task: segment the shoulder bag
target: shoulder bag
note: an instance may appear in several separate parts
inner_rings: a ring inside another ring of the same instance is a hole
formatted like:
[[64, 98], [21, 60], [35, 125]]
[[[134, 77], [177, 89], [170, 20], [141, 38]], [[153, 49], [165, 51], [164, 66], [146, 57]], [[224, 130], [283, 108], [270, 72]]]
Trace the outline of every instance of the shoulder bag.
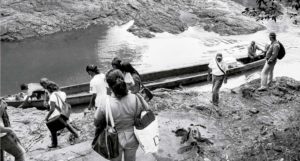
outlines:
[[141, 83], [142, 88], [140, 92], [143, 96], [146, 101], [149, 102], [153, 97], [153, 95], [151, 91], [150, 90], [149, 88], [148, 90], [147, 86], [146, 88], [142, 82]]
[[71, 105], [68, 103], [67, 103], [64, 101], [62, 99], [56, 92], [55, 95], [56, 95], [58, 104], [59, 104], [59, 99], [62, 103], [62, 104], [61, 108], [56, 108], [60, 111], [61, 115], [62, 115], [68, 119], [70, 117], [71, 111]]
[[[105, 112], [106, 124], [106, 128], [97, 136], [96, 137], [93, 142], [92, 145], [93, 150], [95, 151], [103, 157], [107, 159], [111, 159], [115, 158], [119, 156], [119, 143], [118, 134], [116, 130], [115, 129], [114, 119], [113, 118], [110, 105], [109, 98], [107, 98], [106, 103]], [[108, 125], [108, 123], [110, 120], [111, 126]]]
[[[155, 120], [155, 116], [153, 112], [154, 111], [152, 111], [148, 109], [146, 109], [146, 106], [143, 101], [140, 95], [136, 94], [136, 110], [134, 120], [135, 118], [134, 122], [134, 126], [137, 127], [135, 128], [140, 130], [143, 129], [153, 122]], [[138, 108], [138, 101], [141, 102], [143, 108], [139, 114], [137, 114]], [[145, 112], [145, 113], [142, 117], [141, 113], [143, 112]]]

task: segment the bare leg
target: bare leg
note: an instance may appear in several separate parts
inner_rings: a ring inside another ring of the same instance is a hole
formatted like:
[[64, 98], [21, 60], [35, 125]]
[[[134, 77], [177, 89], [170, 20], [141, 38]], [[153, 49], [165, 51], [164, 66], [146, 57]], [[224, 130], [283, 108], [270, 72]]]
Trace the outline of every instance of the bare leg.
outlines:
[[80, 137], [79, 136], [75, 129], [74, 128], [71, 124], [67, 122], [66, 128], [72, 133], [73, 133], [76, 138]]

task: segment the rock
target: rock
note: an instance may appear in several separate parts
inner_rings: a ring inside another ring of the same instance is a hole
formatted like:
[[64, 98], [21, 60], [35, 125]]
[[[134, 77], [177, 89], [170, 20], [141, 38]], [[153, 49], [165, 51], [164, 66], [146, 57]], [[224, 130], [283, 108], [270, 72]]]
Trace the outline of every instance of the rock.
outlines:
[[274, 146], [273, 149], [275, 151], [280, 153], [284, 151], [283, 150], [282, 147], [278, 146]]
[[46, 35], [61, 31], [67, 31], [73, 29], [85, 28], [92, 24], [119, 25], [129, 22], [134, 19], [134, 24], [127, 30], [138, 37], [151, 38], [155, 36], [153, 33], [159, 33], [166, 32], [174, 34], [178, 34], [184, 32], [190, 26], [200, 25], [206, 30], [213, 31], [222, 35], [226, 35], [249, 34], [264, 29], [262, 25], [247, 17], [241, 16], [242, 9], [239, 5], [233, 2], [224, 0], [218, 0], [218, 2], [201, 0], [199, 3], [194, 3], [189, 0], [185, 0], [163, 1], [159, 0], [147, 1], [140, 0], [116, 3], [111, 1], [101, 1], [79, 0], [71, 1], [67, 0], [53, 1], [42, 1], [38, 0], [24, 1], [19, 1], [15, 3], [6, 0], [1, 2], [0, 10], [1, 14], [0, 25], [2, 41], [8, 41], [19, 40], [30, 37]]
[[259, 110], [255, 108], [253, 108], [248, 111], [253, 114], [258, 114], [259, 112]]
[[260, 124], [261, 124], [269, 126], [273, 125], [273, 121], [270, 117], [266, 116], [261, 116], [257, 118], [256, 121]]

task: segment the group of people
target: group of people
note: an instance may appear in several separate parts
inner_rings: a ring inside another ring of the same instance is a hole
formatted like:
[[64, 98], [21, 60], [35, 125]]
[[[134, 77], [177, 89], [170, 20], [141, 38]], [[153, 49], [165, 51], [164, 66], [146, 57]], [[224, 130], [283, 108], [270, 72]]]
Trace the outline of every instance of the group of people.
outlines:
[[[90, 65], [86, 66], [86, 71], [91, 78], [90, 85], [90, 92], [92, 95], [88, 109], [94, 111], [94, 123], [96, 127], [96, 134], [102, 132], [106, 126], [106, 110], [105, 106], [110, 105], [112, 116], [114, 118], [115, 128], [118, 132], [119, 144], [119, 148], [120, 156], [111, 161], [121, 161], [123, 153], [126, 161], [135, 161], [136, 152], [139, 144], [137, 139], [134, 134], [134, 123], [135, 115], [141, 111], [144, 105], [148, 106], [146, 99], [138, 99], [137, 95], [139, 94], [143, 86], [140, 74], [137, 71], [129, 62], [123, 61], [116, 57], [111, 61], [112, 69], [105, 73], [101, 73], [99, 69], [96, 65]], [[51, 134], [52, 143], [48, 148], [54, 148], [58, 146], [57, 133], [60, 129], [67, 128], [73, 134], [74, 138], [78, 138], [79, 134], [69, 122], [69, 118], [61, 113], [65, 101], [67, 97], [65, 92], [61, 91], [59, 87], [55, 82], [51, 81], [46, 78], [42, 78], [39, 83], [21, 84], [21, 90], [27, 90], [27, 96], [20, 108], [34, 97], [44, 99], [44, 104], [50, 108], [45, 118], [47, 126]], [[0, 127], [1, 149], [15, 156], [16, 161], [25, 161], [25, 152], [14, 132], [9, 126], [10, 126], [6, 110], [5, 102], [1, 100], [0, 119]], [[219, 106], [219, 91], [223, 83], [227, 83], [227, 74], [228, 68], [221, 53], [218, 53], [214, 59], [209, 63], [208, 80], [212, 82], [212, 105]], [[261, 73], [261, 87], [257, 90], [262, 91], [266, 90], [271, 83], [273, 78], [273, 72], [280, 46], [279, 45], [275, 33], [270, 33], [269, 36], [271, 43], [265, 52], [265, 56], [266, 62]], [[256, 58], [255, 54], [256, 50], [261, 50], [253, 41], [249, 49], [249, 56], [252, 60]]]
[[[140, 74], [137, 71], [129, 62], [123, 61], [116, 57], [112, 61], [112, 69], [105, 74], [101, 73], [99, 69], [96, 65], [89, 65], [86, 67], [86, 71], [91, 78], [90, 85], [90, 92], [92, 95], [88, 109], [94, 111], [95, 120], [94, 123], [97, 129], [95, 134], [100, 133], [104, 130], [106, 124], [105, 113], [105, 107], [108, 101], [110, 105], [115, 124], [115, 128], [118, 132], [120, 147], [119, 152], [121, 155], [117, 158], [111, 160], [116, 161], [122, 161], [122, 154], [124, 154], [125, 161], [135, 160], [136, 152], [139, 144], [133, 132], [134, 126], [134, 118], [136, 114], [140, 113], [142, 109], [148, 103], [141, 97], [137, 98], [136, 94], [140, 92], [142, 85]], [[57, 132], [63, 129], [67, 128], [75, 139], [79, 137], [78, 133], [70, 123], [69, 118], [62, 114], [62, 109], [67, 97], [66, 93], [60, 90], [59, 86], [55, 82], [51, 81], [46, 78], [42, 78], [39, 83], [35, 83], [23, 84], [20, 86], [21, 90], [25, 90], [25, 95], [24, 102], [18, 107], [20, 108], [27, 105], [31, 100], [38, 99], [44, 99], [44, 106], [48, 108], [49, 111], [45, 117], [46, 125], [50, 131], [52, 143], [47, 148], [56, 148], [58, 145]], [[8, 122], [4, 119], [7, 114], [5, 111], [7, 104], [1, 99], [1, 122], [0, 123], [1, 149], [13, 155], [16, 161], [25, 161], [25, 151], [17, 137], [11, 128], [1, 124]]]
[[[276, 34], [272, 31], [269, 35], [269, 38], [271, 42], [271, 44], [266, 46], [265, 50], [260, 49], [255, 43], [253, 40], [248, 48], [248, 57], [250, 58], [250, 62], [260, 58], [264, 57], [266, 61], [263, 68], [261, 72], [261, 84], [260, 88], [256, 89], [259, 91], [265, 91], [271, 86], [273, 79], [273, 75], [275, 64], [276, 64], [278, 55], [281, 47], [279, 42], [276, 38]], [[212, 82], [212, 101], [211, 101], [213, 105], [218, 106], [219, 104], [219, 91], [223, 83], [227, 83], [227, 75], [228, 67], [224, 61], [223, 62], [223, 57], [221, 53], [218, 53], [214, 59], [209, 63], [208, 77], [207, 79]], [[263, 55], [257, 55], [256, 52], [258, 50], [262, 51]]]

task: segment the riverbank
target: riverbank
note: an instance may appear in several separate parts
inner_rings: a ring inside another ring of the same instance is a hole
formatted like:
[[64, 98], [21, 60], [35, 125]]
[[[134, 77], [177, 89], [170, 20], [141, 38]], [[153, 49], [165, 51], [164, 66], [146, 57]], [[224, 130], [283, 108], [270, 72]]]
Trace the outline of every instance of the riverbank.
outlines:
[[184, 0], [156, 0], [150, 1], [140, 0], [104, 1], [89, 1], [85, 0], [81, 1], [59, 0], [50, 0], [42, 1], [38, 0], [24, 1], [18, 0], [14, 1], [6, 0], [2, 0], [0, 9], [1, 15], [0, 21], [1, 41], [8, 41], [21, 40], [26, 38], [47, 35], [59, 32], [82, 28], [86, 28], [91, 25], [96, 24], [103, 24], [111, 26], [124, 24], [134, 19], [134, 24], [127, 30], [139, 37], [145, 37], [150, 38], [156, 36], [152, 33], [170, 32], [168, 33], [177, 34], [181, 33], [191, 26], [198, 26], [202, 27], [206, 30], [215, 32], [221, 35], [230, 35], [249, 34], [266, 28], [252, 19], [241, 15], [241, 13], [244, 7], [232, 1], [222, 0], [215, 1], [205, 0], [196, 1]]
[[[149, 155], [145, 155], [139, 149], [138, 157], [151, 161], [155, 158], [159, 161], [186, 160], [191, 160], [191, 157], [213, 161], [222, 159], [229, 160], [283, 160], [299, 160], [300, 130], [299, 131], [300, 119], [300, 81], [285, 77], [278, 77], [268, 92], [257, 92], [255, 89], [259, 87], [259, 80], [257, 79], [232, 90], [222, 90], [220, 96], [221, 100], [219, 108], [213, 107], [210, 103], [211, 92], [200, 92], [182, 89], [166, 90], [168, 89], [159, 89], [154, 91], [155, 97], [150, 103], [152, 108], [156, 111], [159, 122], [160, 138], [161, 139], [159, 152], [153, 156]], [[23, 143], [28, 152], [29, 159], [34, 161], [41, 160], [47, 161], [54, 160], [98, 160], [100, 157], [90, 149], [90, 143], [93, 137], [94, 130], [92, 112], [72, 114], [72, 122], [80, 131], [81, 136], [77, 144], [71, 146], [68, 141], [69, 133], [64, 130], [59, 137], [59, 148], [50, 151], [46, 148], [50, 141], [49, 133], [43, 121], [47, 112], [33, 109], [18, 110], [14, 108], [9, 108], [8, 110], [13, 127]], [[201, 139], [197, 141], [198, 148], [186, 148], [188, 143], [181, 144], [182, 139], [174, 134], [175, 130], [197, 127], [201, 134]]]

